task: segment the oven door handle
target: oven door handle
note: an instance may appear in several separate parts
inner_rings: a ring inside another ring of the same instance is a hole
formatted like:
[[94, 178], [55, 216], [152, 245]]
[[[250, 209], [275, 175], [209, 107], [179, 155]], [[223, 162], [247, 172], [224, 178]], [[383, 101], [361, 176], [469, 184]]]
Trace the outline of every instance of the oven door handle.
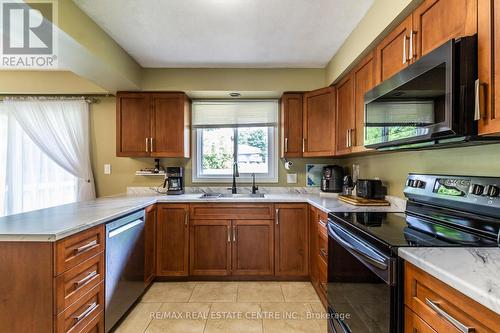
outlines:
[[[389, 266], [386, 262], [383, 257], [376, 254], [374, 250], [371, 249], [361, 242], [354, 237], [350, 236], [348, 233], [338, 226], [334, 226], [329, 222], [328, 227], [330, 236], [332, 237], [339, 243], [344, 247], [353, 251], [360, 256], [365, 260], [371, 264], [379, 269], [384, 270], [388, 270]], [[346, 235], [344, 236], [350, 239], [345, 239], [333, 228], [336, 228], [340, 231]], [[361, 249], [366, 249], [372, 253], [372, 256]]]

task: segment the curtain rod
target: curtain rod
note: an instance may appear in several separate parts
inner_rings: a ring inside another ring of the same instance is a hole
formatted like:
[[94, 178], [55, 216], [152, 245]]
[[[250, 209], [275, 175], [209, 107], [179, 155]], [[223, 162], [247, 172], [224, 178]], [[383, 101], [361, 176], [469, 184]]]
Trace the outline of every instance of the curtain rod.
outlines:
[[0, 98], [0, 101], [4, 101], [6, 98], [16, 100], [28, 100], [32, 99], [47, 100], [84, 100], [90, 104], [99, 102], [96, 97], [107, 97], [112, 96], [108, 94], [102, 95], [94, 95], [90, 96], [80, 95], [4, 95], [3, 98]]

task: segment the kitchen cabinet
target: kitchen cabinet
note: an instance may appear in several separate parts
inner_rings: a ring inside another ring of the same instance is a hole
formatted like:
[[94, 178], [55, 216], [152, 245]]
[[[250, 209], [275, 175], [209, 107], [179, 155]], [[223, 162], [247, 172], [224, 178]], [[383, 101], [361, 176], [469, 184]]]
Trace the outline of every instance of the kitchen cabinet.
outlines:
[[377, 84], [384, 81], [408, 66], [411, 62], [409, 46], [410, 36], [412, 28], [412, 16], [410, 15], [384, 38], [375, 49], [375, 57], [376, 61], [375, 78]]
[[145, 274], [144, 278], [146, 286], [150, 284], [154, 280], [156, 272], [155, 270], [156, 260], [156, 224], [157, 222], [156, 205], [152, 205], [147, 207], [145, 211]]
[[157, 251], [156, 256], [156, 275], [161, 277], [176, 276], [188, 276], [189, 246], [189, 204], [157, 204], [157, 228], [156, 247]]
[[309, 245], [308, 204], [275, 204], [275, 276], [309, 276]]
[[451, 318], [469, 328], [471, 332], [483, 333], [484, 332], [500, 332], [500, 316], [446, 284], [411, 264], [407, 262], [405, 264], [405, 283], [404, 300], [406, 308], [405, 321], [405, 333], [422, 332], [438, 332], [436, 333], [460, 332], [452, 322]]
[[424, 55], [451, 39], [463, 36], [469, 36], [477, 33], [477, 0], [425, 0], [422, 4], [413, 11], [412, 16], [413, 29], [412, 30], [413, 35], [411, 41], [414, 45], [410, 45], [409, 52], [413, 50], [413, 58], [411, 53], [410, 57], [414, 61]]
[[190, 274], [194, 276], [272, 276], [274, 272], [274, 213], [272, 204], [263, 204], [234, 203], [230, 204], [190, 204], [190, 217], [192, 221], [190, 239]]
[[310, 251], [309, 255], [310, 259], [310, 276], [311, 282], [326, 310], [327, 304], [326, 290], [327, 282], [327, 271], [328, 239], [326, 229], [327, 213], [310, 205], [309, 210], [309, 225], [310, 235], [309, 239], [310, 245], [309, 247]]
[[353, 77], [352, 72], [344, 77], [336, 86], [336, 112], [337, 118], [336, 122], [337, 126], [336, 135], [336, 155], [341, 155], [350, 153], [353, 145], [353, 133], [355, 129], [355, 121], [354, 104], [353, 91], [354, 93], [353, 84]]
[[302, 157], [303, 143], [303, 93], [284, 93], [281, 98], [281, 119], [280, 123], [281, 141], [281, 158]]
[[478, 63], [479, 89], [478, 93], [480, 114], [480, 119], [478, 123], [478, 130], [480, 135], [491, 135], [500, 133], [500, 89], [496, 88], [500, 81], [500, 6], [492, 0], [478, 0]]
[[319, 219], [319, 213], [318, 209], [312, 206], [309, 206], [309, 256], [310, 278], [311, 282], [314, 288], [317, 290], [319, 283], [318, 259], [316, 254], [318, 253], [318, 240], [317, 238], [318, 228], [317, 224]]
[[267, 275], [272, 276], [274, 273], [274, 226], [272, 220], [232, 220], [232, 275]]
[[303, 157], [326, 157], [335, 155], [335, 116], [335, 87], [325, 88], [305, 93], [303, 97]]
[[352, 136], [353, 144], [352, 152], [358, 152], [367, 151], [364, 147], [364, 134], [365, 120], [364, 95], [374, 87], [374, 79], [375, 61], [373, 52], [371, 52], [354, 68], [352, 76], [354, 93], [354, 114], [355, 122], [354, 135]]
[[190, 157], [190, 105], [188, 97], [183, 93], [174, 93], [164, 92], [158, 93], [136, 92], [118, 92], [116, 99], [116, 154], [120, 157]]
[[208, 220], [192, 220], [192, 224], [190, 229], [190, 275], [195, 276], [226, 276], [231, 275], [231, 220], [225, 220], [212, 219]]

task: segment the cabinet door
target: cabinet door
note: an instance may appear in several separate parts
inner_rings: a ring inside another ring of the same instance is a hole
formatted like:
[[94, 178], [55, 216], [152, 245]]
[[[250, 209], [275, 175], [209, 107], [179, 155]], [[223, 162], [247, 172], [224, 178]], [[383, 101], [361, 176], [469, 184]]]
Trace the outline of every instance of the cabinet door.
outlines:
[[353, 151], [357, 152], [366, 150], [364, 147], [364, 127], [365, 122], [364, 97], [365, 93], [372, 89], [374, 86], [374, 60], [373, 53], [370, 53], [367, 57], [360, 62], [353, 71], [354, 102], [355, 124], [353, 139], [354, 143]]
[[219, 220], [214, 219], [210, 220], [193, 220], [190, 233], [190, 274], [193, 276], [222, 276], [231, 275], [231, 245], [232, 239], [231, 224], [231, 220]]
[[411, 310], [405, 306], [404, 313], [405, 311], [404, 324], [404, 333], [436, 333], [436, 331], [434, 330], [417, 315]]
[[275, 220], [275, 276], [309, 276], [309, 242], [308, 209], [307, 204], [275, 204], [276, 211]]
[[152, 131], [151, 156], [158, 157], [189, 157], [189, 134], [190, 114], [189, 103], [186, 96], [181, 93], [156, 93], [151, 95], [152, 101], [152, 113], [153, 117], [151, 125]]
[[157, 209], [157, 276], [188, 276], [189, 225], [189, 205], [185, 204], [158, 204]]
[[150, 118], [150, 99], [148, 94], [142, 93], [118, 93], [116, 99], [116, 155], [122, 157], [139, 157], [150, 156], [149, 138], [151, 137]]
[[155, 269], [156, 253], [155, 249], [156, 239], [156, 205], [151, 205], [146, 210], [145, 225], [145, 274], [144, 278], [145, 280], [145, 284], [148, 285], [152, 282], [155, 276]]
[[353, 95], [353, 78], [352, 73], [350, 73], [340, 81], [336, 86], [337, 94], [336, 108], [337, 120], [336, 143], [336, 154], [338, 155], [347, 154], [351, 152], [353, 136], [353, 133], [355, 125], [354, 102]]
[[334, 156], [335, 152], [335, 88], [329, 87], [304, 94], [303, 108], [304, 108], [303, 142], [304, 148], [303, 157], [325, 156]]
[[414, 56], [412, 61], [426, 54], [451, 39], [463, 36], [473, 35], [477, 33], [477, 0], [425, 0], [413, 13], [413, 34], [412, 41], [414, 45], [410, 46]]
[[377, 84], [389, 78], [410, 64], [411, 60], [409, 56], [409, 39], [412, 26], [412, 16], [410, 15], [397, 27], [385, 37], [379, 45], [375, 48], [376, 68], [376, 74], [375, 79]]
[[274, 273], [274, 220], [232, 220], [232, 275], [267, 275], [272, 276]]
[[281, 157], [302, 157], [303, 141], [302, 143], [303, 135], [303, 98], [302, 94], [294, 93], [284, 93], [281, 99]]
[[318, 230], [317, 226], [319, 219], [319, 215], [318, 211], [315, 207], [309, 206], [309, 236], [310, 234], [309, 241], [310, 244], [309, 249], [309, 258], [310, 274], [311, 282], [317, 291], [318, 290], [319, 284], [318, 275], [319, 277], [317, 256], [318, 250], [318, 237], [317, 239]]
[[481, 118], [478, 125], [479, 134], [484, 135], [500, 134], [500, 89], [495, 89], [496, 85], [500, 82], [500, 6], [489, 0], [478, 0], [478, 72], [481, 85], [479, 91], [480, 110]]

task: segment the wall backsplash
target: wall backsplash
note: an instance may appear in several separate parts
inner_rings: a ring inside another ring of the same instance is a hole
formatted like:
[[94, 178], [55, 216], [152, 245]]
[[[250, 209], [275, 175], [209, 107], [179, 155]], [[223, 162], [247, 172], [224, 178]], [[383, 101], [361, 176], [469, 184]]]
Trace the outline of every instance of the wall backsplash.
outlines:
[[380, 178], [388, 188], [388, 194], [401, 197], [403, 193], [404, 184], [407, 174], [411, 172], [420, 173], [429, 173], [463, 175], [490, 176], [500, 177], [500, 144], [476, 146], [457, 148], [417, 151], [382, 153], [375, 155], [371, 155], [360, 157], [354, 157], [339, 161], [339, 164], [350, 169], [354, 163], [360, 164], [360, 178]]

